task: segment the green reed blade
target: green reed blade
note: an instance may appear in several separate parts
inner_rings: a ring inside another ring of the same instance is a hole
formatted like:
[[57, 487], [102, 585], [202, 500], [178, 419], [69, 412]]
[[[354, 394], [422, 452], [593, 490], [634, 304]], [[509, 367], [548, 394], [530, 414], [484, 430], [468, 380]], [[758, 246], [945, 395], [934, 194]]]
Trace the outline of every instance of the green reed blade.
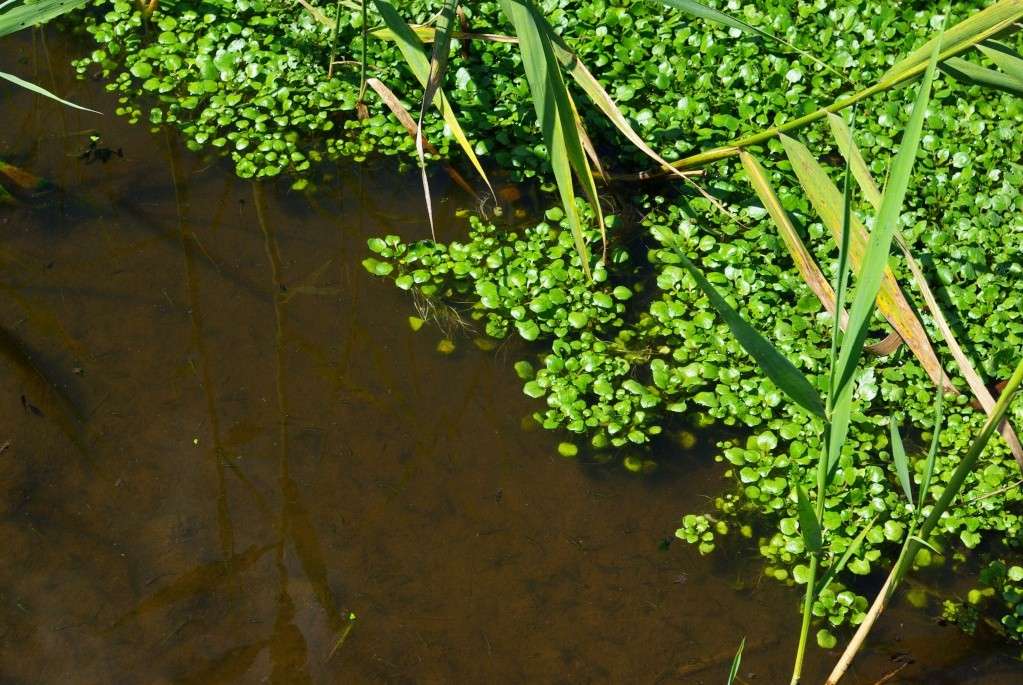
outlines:
[[770, 343], [746, 322], [738, 312], [729, 305], [726, 301], [706, 279], [698, 268], [685, 255], [679, 254], [680, 260], [693, 276], [698, 286], [728, 326], [740, 344], [754, 359], [768, 378], [794, 401], [812, 414], [823, 418], [825, 413], [822, 401], [816, 390], [802, 373]]

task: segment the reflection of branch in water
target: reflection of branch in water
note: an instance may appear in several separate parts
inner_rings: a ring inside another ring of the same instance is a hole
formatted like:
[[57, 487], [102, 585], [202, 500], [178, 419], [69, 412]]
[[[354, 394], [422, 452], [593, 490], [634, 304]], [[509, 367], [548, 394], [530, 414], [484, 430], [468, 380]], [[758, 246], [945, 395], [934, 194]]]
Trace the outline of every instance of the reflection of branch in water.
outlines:
[[[327, 619], [333, 634], [337, 635], [345, 629], [348, 622], [337, 608], [337, 602], [327, 576], [327, 566], [313, 525], [303, 504], [298, 485], [289, 474], [289, 412], [284, 357], [288, 342], [287, 335], [286, 290], [282, 286], [280, 253], [275, 234], [266, 217], [265, 202], [261, 185], [253, 182], [253, 198], [258, 222], [264, 238], [264, 245], [271, 273], [275, 320], [274, 348], [275, 352], [275, 377], [278, 413], [279, 467], [279, 486], [282, 500], [280, 514], [277, 565], [279, 573], [279, 610], [272, 649], [275, 673], [278, 667], [284, 668], [285, 648], [303, 649], [303, 667], [307, 660], [306, 645], [300, 633], [292, 623], [293, 604], [287, 590], [288, 574], [284, 560], [286, 544], [290, 541], [304, 573]], [[298, 668], [299, 664], [292, 663], [288, 667]], [[303, 669], [299, 675], [308, 678]]]
[[196, 244], [185, 211], [188, 205], [187, 186], [180, 182], [178, 152], [168, 133], [166, 137], [169, 163], [171, 172], [178, 219], [178, 235], [184, 262], [186, 285], [191, 321], [191, 342], [200, 362], [200, 382], [205, 396], [207, 412], [210, 418], [213, 448], [211, 456], [217, 478], [217, 516], [222, 555], [227, 559], [234, 555], [234, 533], [231, 521], [224, 474], [225, 459], [221, 443], [220, 427], [205, 341], [202, 331], [202, 315], [198, 284], [194, 267]]
[[[23, 342], [6, 329], [0, 326], [0, 355], [8, 359], [18, 372], [26, 389], [24, 390], [34, 402], [38, 402], [42, 407], [36, 409], [41, 417], [53, 421], [60, 430], [82, 455], [88, 456], [87, 446], [84, 437], [82, 412], [63, 391], [60, 385], [52, 381], [38, 366], [32, 359], [32, 355]], [[28, 406], [23, 394], [23, 405]]]
[[268, 545], [261, 547], [251, 546], [239, 554], [207, 564], [201, 564], [179, 576], [166, 585], [145, 598], [130, 611], [116, 622], [113, 627], [118, 627], [127, 621], [154, 611], [172, 606], [191, 599], [208, 594], [221, 585], [240, 576], [240, 574], [257, 562], [274, 545]]
[[269, 641], [263, 640], [253, 643], [234, 647], [216, 656], [188, 675], [176, 681], [180, 685], [208, 685], [212, 683], [229, 683], [242, 682], [258, 656], [268, 645]]

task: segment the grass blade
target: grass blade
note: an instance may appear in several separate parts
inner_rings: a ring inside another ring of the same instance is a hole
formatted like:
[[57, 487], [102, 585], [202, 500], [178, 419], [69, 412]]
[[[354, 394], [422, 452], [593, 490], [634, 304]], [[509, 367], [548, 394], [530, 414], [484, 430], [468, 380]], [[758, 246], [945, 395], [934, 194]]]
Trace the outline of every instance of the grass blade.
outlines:
[[[948, 382], [926, 332], [899, 286], [885, 258], [879, 265], [881, 269], [881, 284], [876, 297], [877, 307], [910, 348], [934, 382]], [[843, 207], [842, 194], [802, 143], [782, 134], [781, 140], [794, 170], [804, 190], [826, 227], [831, 231], [837, 244], [842, 240]], [[851, 267], [858, 273], [862, 270], [868, 256], [869, 236], [862, 222], [852, 215], [848, 255]]]
[[80, 110], [98, 114], [103, 114], [101, 112], [82, 106], [61, 98], [48, 90], [35, 84], [8, 73], [0, 71], [0, 78], [4, 79], [33, 92], [51, 99], [64, 105]]
[[969, 62], [963, 59], [953, 57], [942, 63], [941, 69], [957, 80], [963, 82], [972, 83], [1017, 95], [1023, 95], [1023, 81], [1007, 74]]
[[429, 70], [429, 75], [425, 89], [417, 123], [415, 141], [428, 217], [432, 236], [436, 241], [436, 234], [433, 216], [433, 211], [425, 158], [422, 127], [428, 103], [432, 102], [442, 83], [447, 64], [450, 45], [450, 29], [451, 21], [454, 16], [457, 0], [448, 0], [438, 17], [435, 40]]
[[[740, 159], [750, 179], [750, 183], [774, 222], [803, 279], [828, 311], [834, 316], [836, 311], [835, 292], [806, 247], [781, 204], [764, 170], [755, 157], [743, 149], [740, 153]], [[848, 319], [847, 313], [843, 310], [840, 316], [843, 329]]]
[[927, 63], [932, 52], [940, 46], [940, 55], [942, 60], [966, 50], [975, 45], [1009, 27], [1023, 16], [1023, 0], [1001, 0], [973, 14], [966, 19], [939, 34], [898, 62], [886, 72], [881, 81], [897, 81], [905, 74]]
[[[893, 163], [889, 181], [885, 189], [862, 264], [858, 272], [857, 285], [850, 310], [849, 328], [842, 342], [834, 375], [836, 381], [831, 391], [834, 402], [829, 446], [836, 457], [847, 436], [852, 409], [853, 381], [869, 328], [877, 297], [886, 273], [888, 257], [917, 153], [934, 75], [936, 70], [941, 33], [933, 46], [929, 63], [919, 88], [910, 119]], [[941, 366], [937, 363], [936, 384], [943, 385], [945, 381]], [[928, 343], [929, 353], [934, 354]]]
[[33, 26], [44, 23], [56, 17], [85, 5], [88, 0], [40, 0], [29, 4], [21, 4], [0, 14], [0, 37]]
[[574, 108], [557, 62], [544, 20], [537, 13], [530, 0], [501, 0], [500, 5], [514, 27], [518, 40], [523, 65], [562, 202], [585, 273], [590, 278], [589, 254], [582, 228], [582, 222], [575, 204], [572, 171], [576, 174], [596, 215], [598, 226], [603, 234], [603, 220], [594, 180], [576, 127]]
[[815, 554], [822, 549], [822, 537], [820, 525], [815, 512], [795, 474], [793, 474], [792, 479], [797, 497], [797, 510], [800, 529], [806, 549], [811, 553]]
[[977, 49], [985, 55], [1003, 71], [1008, 75], [1023, 84], [1023, 58], [1005, 45], [996, 41], [987, 41], [977, 46]]
[[890, 436], [892, 448], [892, 456], [900, 483], [909, 503], [914, 503], [908, 465], [908, 460], [901, 437], [898, 426], [894, 420], [890, 420], [889, 424], [890, 428]]
[[745, 636], [741, 641], [737, 651], [732, 662], [727, 680], [725, 685], [733, 685], [738, 674], [741, 665], [742, 655], [745, 644]]
[[824, 418], [824, 407], [819, 395], [815, 389], [801, 372], [771, 344], [746, 322], [738, 312], [734, 310], [706, 279], [698, 268], [686, 257], [680, 254], [681, 262], [691, 273], [700, 289], [707, 297], [743, 348], [751, 355], [771, 381], [794, 401], [812, 414]]
[[[385, 24], [393, 33], [400, 50], [413, 74], [424, 88], [429, 84], [430, 64], [424, 52], [422, 42], [416, 34], [398, 14], [391, 4], [383, 0], [373, 0]], [[440, 112], [451, 133], [493, 194], [493, 190], [489, 180], [470, 143], [459, 123], [442, 89], [438, 89], [432, 103]]]

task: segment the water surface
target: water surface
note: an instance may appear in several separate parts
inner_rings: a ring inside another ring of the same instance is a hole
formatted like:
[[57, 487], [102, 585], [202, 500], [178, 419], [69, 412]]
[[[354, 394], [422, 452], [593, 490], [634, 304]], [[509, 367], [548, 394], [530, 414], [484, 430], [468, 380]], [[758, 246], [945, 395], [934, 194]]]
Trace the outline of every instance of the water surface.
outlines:
[[[450, 357], [435, 352], [442, 333], [432, 326], [413, 333], [405, 319], [416, 312], [408, 296], [363, 270], [366, 237], [388, 233], [428, 236], [417, 174], [399, 173], [393, 160], [338, 167], [313, 196], [292, 192], [284, 182], [254, 186], [233, 176], [229, 164], [185, 152], [173, 137], [114, 117], [115, 100], [96, 83], [71, 81], [66, 48], [51, 30], [48, 57], [29, 33], [0, 41], [0, 68], [29, 77], [107, 115], [83, 115], [6, 86], [0, 88], [0, 157], [50, 179], [57, 188], [0, 211], [0, 683], [421, 683], [532, 682], [723, 683], [734, 648], [746, 636], [745, 683], [786, 682], [798, 619], [796, 590], [765, 579], [753, 543], [739, 540], [709, 558], [680, 543], [663, 549], [683, 511], [707, 511], [725, 484], [711, 456], [713, 437], [704, 435], [694, 451], [665, 450], [662, 469], [653, 477], [634, 477], [619, 467], [575, 463], [556, 456], [557, 434], [523, 431], [521, 419], [538, 406], [523, 396], [511, 367], [522, 350], [512, 344], [483, 353], [462, 333]], [[887, 683], [1011, 683], [1023, 674], [1008, 649], [970, 638], [898, 603], [882, 622], [848, 682], [873, 684], [906, 664]], [[448, 239], [466, 230], [454, 211], [472, 203], [438, 178], [438, 233]], [[811, 650], [808, 682], [818, 682], [837, 654]], [[89, 131], [102, 135], [88, 155]]]

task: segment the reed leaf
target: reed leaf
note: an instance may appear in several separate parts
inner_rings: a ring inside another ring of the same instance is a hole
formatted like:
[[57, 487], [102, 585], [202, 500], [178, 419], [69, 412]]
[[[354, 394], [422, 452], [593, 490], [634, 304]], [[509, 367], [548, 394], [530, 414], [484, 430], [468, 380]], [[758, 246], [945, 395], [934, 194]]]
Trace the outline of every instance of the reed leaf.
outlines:
[[[740, 160], [749, 177], [751, 185], [775, 224], [801, 276], [823, 305], [833, 316], [836, 312], [835, 292], [799, 235], [776, 194], [765, 171], [755, 157], [746, 151], [740, 151]], [[841, 324], [844, 329], [848, 318], [847, 313], [843, 310], [840, 315]]]
[[786, 40], [770, 32], [754, 26], [725, 12], [712, 8], [694, 0], [656, 0], [662, 4], [682, 11], [696, 17], [718, 23], [738, 30], [756, 35], [776, 42], [811, 60], [823, 68], [837, 75], [844, 80], [847, 80], [844, 74], [807, 51], [803, 50]]
[[1019, 82], [1023, 83], [1023, 58], [1005, 45], [996, 41], [987, 41], [977, 46], [977, 49], [985, 55], [1005, 73]]
[[[927, 50], [923, 52], [923, 59], [917, 59], [918, 50], [902, 60], [877, 82], [852, 94], [845, 94], [829, 104], [814, 111], [783, 123], [742, 136], [713, 149], [703, 151], [673, 162], [672, 166], [677, 169], [694, 169], [718, 160], [736, 155], [740, 149], [762, 143], [783, 133], [797, 129], [890, 89], [904, 82], [917, 77], [925, 71]], [[1001, 0], [993, 5], [972, 15], [955, 27], [960, 40], [943, 44], [940, 61], [952, 57], [1007, 29], [1013, 28], [1016, 22], [1023, 17], [1023, 0]], [[624, 178], [641, 181], [663, 175], [663, 171], [656, 169], [641, 172]], [[926, 46], [935, 44], [933, 38]]]
[[[968, 385], [971, 391], [985, 412], [989, 414], [994, 409], [995, 401], [982, 378], [974, 367], [958, 342], [928, 283], [922, 268], [900, 230], [895, 229], [894, 239], [905, 259], [914, 283], [924, 299], [925, 304]], [[867, 201], [878, 211], [881, 204], [881, 195], [859, 149], [852, 138], [848, 128], [840, 117], [829, 115], [829, 123], [841, 153], [852, 167], [853, 173]], [[1019, 466], [1023, 471], [1023, 446], [1010, 422], [1006, 420], [1001, 427], [1001, 432], [1009, 446]]]
[[938, 49], [941, 61], [964, 51], [1011, 26], [1023, 16], [1023, 0], [999, 0], [991, 5], [973, 14], [961, 22], [943, 31], [891, 67], [882, 77], [881, 82], [899, 82], [907, 74], [927, 63], [932, 53]]
[[[877, 307], [910, 348], [934, 382], [948, 382], [925, 330], [899, 286], [885, 258], [881, 263], [881, 283], [877, 296]], [[825, 225], [831, 232], [837, 244], [842, 238], [842, 194], [803, 144], [783, 134], [781, 140], [802, 187]], [[852, 269], [857, 273], [862, 270], [868, 255], [869, 238], [865, 227], [857, 217], [852, 216], [849, 239], [850, 247], [848, 255]]]
[[946, 483], [941, 495], [916, 533], [908, 537], [897, 561], [856, 632], [826, 681], [826, 685], [836, 685], [844, 675], [903, 578], [908, 571], [923, 541], [927, 539], [960, 492], [969, 474], [975, 467], [988, 443], [1006, 414], [1023, 380], [1023, 360], [1021, 360], [1006, 385], [993, 411]]
[[576, 174], [595, 213], [598, 225], [603, 236], [604, 224], [594, 179], [576, 126], [574, 108], [555, 56], [546, 22], [538, 14], [530, 0], [500, 0], [500, 5], [514, 27], [518, 39], [522, 62], [562, 202], [585, 273], [590, 278], [589, 253], [582, 230], [582, 221], [575, 203], [572, 172]]
[[932, 432], [932, 438], [926, 459], [918, 495], [917, 510], [922, 510], [929, 492], [930, 484], [933, 477], [940, 434], [944, 416], [944, 395], [943, 388], [939, 385], [935, 405], [935, 417]]
[[[852, 411], [853, 380], [868, 332], [877, 297], [888, 269], [888, 257], [917, 153], [939, 53], [941, 33], [934, 42], [929, 63], [919, 88], [909, 121], [892, 165], [890, 177], [885, 189], [861, 266], [858, 270], [857, 285], [851, 306], [849, 327], [843, 339], [833, 376], [835, 382], [830, 391], [834, 399], [829, 446], [829, 461], [835, 463], [846, 438]], [[936, 372], [932, 377], [939, 386], [946, 382], [940, 364], [936, 364]], [[904, 337], [915, 353], [920, 349], [920, 340]], [[926, 343], [930, 355], [934, 355], [933, 349]]]
[[[422, 42], [412, 29], [398, 14], [392, 5], [384, 0], [374, 0], [375, 5], [385, 24], [393, 33], [399, 48], [413, 74], [424, 88], [428, 86], [430, 75], [430, 63], [424, 52]], [[493, 189], [486, 174], [445, 95], [443, 89], [438, 88], [433, 103], [440, 113], [453, 136], [493, 194]]]
[[426, 206], [432, 236], [436, 241], [436, 234], [433, 215], [432, 200], [429, 186], [424, 149], [423, 122], [428, 103], [432, 102], [442, 83], [447, 64], [450, 45], [450, 29], [451, 21], [454, 16], [457, 0], [447, 0], [437, 19], [437, 32], [429, 67], [429, 74], [417, 122], [415, 139]]
[[797, 511], [800, 530], [806, 549], [814, 555], [822, 550], [822, 538], [821, 527], [815, 511], [797, 477], [794, 473], [791, 478], [797, 497]]
[[[377, 79], [372, 77], [367, 79], [367, 85], [372, 88], [405, 128], [411, 138], [415, 139], [417, 130], [417, 123], [398, 98], [387, 86]], [[479, 197], [474, 189], [454, 167], [447, 163], [443, 163], [442, 167], [451, 179], [469, 195], [480, 201]], [[439, 154], [438, 150], [424, 136], [423, 141], [424, 149], [434, 155]]]
[[38, 25], [85, 5], [88, 0], [40, 0], [29, 4], [20, 4], [0, 14], [0, 38], [28, 27]]
[[942, 70], [961, 82], [971, 83], [1018, 95], [1023, 95], [1023, 81], [1008, 74], [972, 63], [960, 58], [952, 57], [941, 64]]
[[85, 107], [64, 99], [60, 97], [48, 90], [38, 85], [20, 78], [12, 74], [0, 71], [0, 78], [4, 79], [28, 90], [51, 99], [59, 103], [79, 110], [98, 114], [102, 114], [101, 112]]
[[871, 173], [858, 147], [852, 137], [851, 130], [841, 116], [829, 113], [827, 119], [840, 152], [849, 165], [853, 176], [868, 203], [877, 211], [881, 203], [881, 192], [875, 183]]
[[727, 680], [725, 685], [733, 685], [738, 675], [741, 664], [742, 656], [745, 644], [745, 636], [741, 641], [736, 653], [731, 664]]
[[701, 291], [707, 296], [711, 304], [728, 326], [741, 345], [754, 359], [768, 378], [794, 401], [812, 414], [823, 418], [825, 414], [823, 404], [818, 393], [802, 373], [783, 355], [744, 320], [727, 302], [707, 280], [699, 269], [686, 256], [679, 254], [682, 264], [689, 270]]
[[834, 579], [845, 567], [854, 554], [858, 551], [867, 535], [874, 525], [876, 521], [876, 516], [863, 527], [859, 533], [848, 546], [843, 554], [835, 564], [828, 569], [828, 573], [822, 578], [821, 583], [815, 594], [819, 597]]
[[890, 431], [890, 437], [892, 449], [892, 455], [899, 481], [907, 498], [907, 502], [913, 503], [912, 489], [909, 472], [908, 458], [906, 454], [897, 423], [893, 420], [889, 421]]

